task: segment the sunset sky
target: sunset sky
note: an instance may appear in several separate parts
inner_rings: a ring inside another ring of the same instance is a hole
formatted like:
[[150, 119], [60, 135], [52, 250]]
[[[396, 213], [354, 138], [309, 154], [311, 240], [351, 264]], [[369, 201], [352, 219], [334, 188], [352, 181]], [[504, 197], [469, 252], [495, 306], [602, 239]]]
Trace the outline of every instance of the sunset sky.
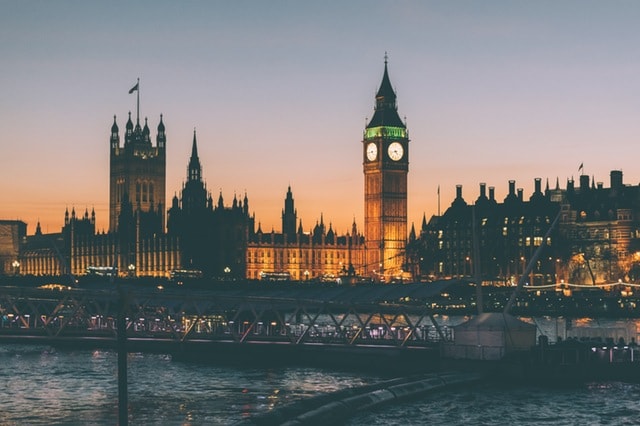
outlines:
[[362, 135], [366, 118], [373, 114], [374, 96], [383, 75], [384, 55], [388, 52], [390, 77], [397, 94], [400, 117], [406, 117], [410, 138], [409, 225], [437, 213], [437, 190], [440, 185], [442, 212], [449, 206], [460, 183], [468, 203], [476, 199], [480, 182], [495, 187], [498, 200], [505, 198], [510, 178], [529, 198], [535, 177], [565, 186], [567, 178], [578, 178], [578, 168], [608, 187], [610, 170], [623, 170], [625, 184], [640, 183], [640, 1], [340, 1], [318, 2], [284, 1], [0, 1], [0, 218], [26, 221], [31, 235], [39, 219], [44, 232], [60, 232], [66, 207], [81, 212], [95, 208], [99, 230], [108, 228], [109, 131], [115, 114], [122, 134], [129, 110], [135, 115], [136, 98], [127, 92], [140, 77], [141, 117], [148, 117], [154, 140], [160, 113], [164, 114], [167, 136], [167, 204], [185, 180], [194, 127], [205, 180], [215, 199], [221, 191], [228, 205], [236, 194], [248, 193], [250, 208], [264, 231], [278, 230], [287, 187], [291, 185], [299, 217], [309, 230], [322, 215], [339, 233], [347, 232], [353, 220], [363, 229]]

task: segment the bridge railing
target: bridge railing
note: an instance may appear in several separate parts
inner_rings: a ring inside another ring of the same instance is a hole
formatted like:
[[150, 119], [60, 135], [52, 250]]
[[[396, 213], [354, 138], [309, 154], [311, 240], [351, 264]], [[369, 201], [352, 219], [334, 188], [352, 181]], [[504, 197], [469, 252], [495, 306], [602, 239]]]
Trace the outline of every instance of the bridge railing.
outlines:
[[[229, 340], [239, 342], [268, 341], [295, 344], [319, 343], [352, 345], [429, 346], [438, 341], [452, 339], [452, 330], [445, 327], [439, 327], [428, 309], [384, 304], [361, 304], [267, 297], [247, 297], [221, 294], [165, 293], [158, 291], [142, 291], [134, 289], [127, 292], [125, 307], [127, 328], [127, 335], [131, 337], [183, 341], [192, 339]], [[116, 318], [119, 307], [118, 296], [114, 291], [16, 289], [3, 287], [0, 291], [0, 335], [33, 335], [46, 336], [52, 339], [73, 336], [87, 336], [116, 337]]]

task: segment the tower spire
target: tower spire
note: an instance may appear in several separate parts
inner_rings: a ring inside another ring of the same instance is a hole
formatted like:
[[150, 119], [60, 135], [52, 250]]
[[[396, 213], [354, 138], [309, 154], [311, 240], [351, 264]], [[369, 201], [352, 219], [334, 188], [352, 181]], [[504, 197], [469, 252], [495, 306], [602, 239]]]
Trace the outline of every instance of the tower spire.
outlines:
[[396, 95], [390, 82], [388, 71], [388, 58], [385, 51], [384, 70], [383, 78], [375, 97], [376, 101], [376, 105], [374, 114], [366, 128], [371, 128], [381, 126], [389, 126], [401, 128], [406, 128], [405, 124], [398, 115], [396, 101]]
[[189, 163], [188, 170], [188, 181], [201, 181], [201, 165], [199, 159], [197, 150], [196, 129], [194, 128], [193, 140], [192, 147], [192, 151]]

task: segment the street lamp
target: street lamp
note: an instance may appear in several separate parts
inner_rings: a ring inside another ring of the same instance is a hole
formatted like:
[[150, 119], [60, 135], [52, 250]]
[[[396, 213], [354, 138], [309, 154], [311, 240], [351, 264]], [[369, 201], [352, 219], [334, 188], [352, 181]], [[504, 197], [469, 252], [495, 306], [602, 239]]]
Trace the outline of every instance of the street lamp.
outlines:
[[231, 269], [227, 266], [223, 269], [225, 276], [225, 280], [228, 280], [229, 278], [229, 273], [230, 275]]
[[18, 260], [14, 260], [12, 263], [12, 264], [14, 271], [14, 275], [18, 275], [19, 271], [20, 263]]
[[134, 264], [129, 264], [128, 267], [129, 276], [131, 277], [135, 276], [135, 270], [136, 268]]
[[307, 281], [308, 281], [310, 273], [308, 270], [305, 270], [303, 274], [306, 282]]

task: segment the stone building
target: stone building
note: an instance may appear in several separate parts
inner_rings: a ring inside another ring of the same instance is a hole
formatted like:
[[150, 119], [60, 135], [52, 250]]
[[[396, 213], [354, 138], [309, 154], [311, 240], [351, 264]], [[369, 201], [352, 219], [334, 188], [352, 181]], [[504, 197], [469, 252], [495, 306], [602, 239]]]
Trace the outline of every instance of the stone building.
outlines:
[[[553, 283], [596, 284], [640, 280], [640, 186], [623, 185], [622, 171], [612, 171], [610, 187], [606, 188], [586, 175], [581, 175], [578, 188], [571, 178], [563, 190], [557, 181], [554, 189], [541, 190], [541, 179], [536, 179], [534, 193], [525, 201], [522, 189], [515, 189], [515, 181], [509, 181], [509, 193], [501, 203], [496, 200], [491, 186], [487, 197], [485, 184], [480, 184], [480, 194], [473, 204], [467, 204], [462, 195], [462, 187], [458, 185], [456, 198], [443, 214], [423, 221], [419, 236], [413, 231], [408, 244], [409, 262], [419, 275], [426, 279], [469, 276], [479, 267], [484, 281], [505, 284], [515, 283], [525, 270], [536, 249], [545, 242], [546, 246], [526, 281], [536, 285]], [[556, 217], [558, 222], [549, 235], [545, 237]], [[478, 240], [479, 252], [474, 254], [474, 239]]]
[[364, 237], [360, 235], [354, 220], [351, 231], [343, 235], [337, 235], [331, 224], [327, 230], [323, 216], [310, 231], [303, 231], [302, 220], [298, 221], [291, 187], [289, 187], [286, 194], [282, 216], [282, 230], [278, 234], [274, 231], [264, 233], [259, 224], [257, 232], [249, 232], [246, 253], [246, 278], [251, 279], [276, 280], [296, 280], [305, 281], [309, 280], [332, 281], [355, 279], [355, 275], [364, 275], [364, 264], [365, 252]]

